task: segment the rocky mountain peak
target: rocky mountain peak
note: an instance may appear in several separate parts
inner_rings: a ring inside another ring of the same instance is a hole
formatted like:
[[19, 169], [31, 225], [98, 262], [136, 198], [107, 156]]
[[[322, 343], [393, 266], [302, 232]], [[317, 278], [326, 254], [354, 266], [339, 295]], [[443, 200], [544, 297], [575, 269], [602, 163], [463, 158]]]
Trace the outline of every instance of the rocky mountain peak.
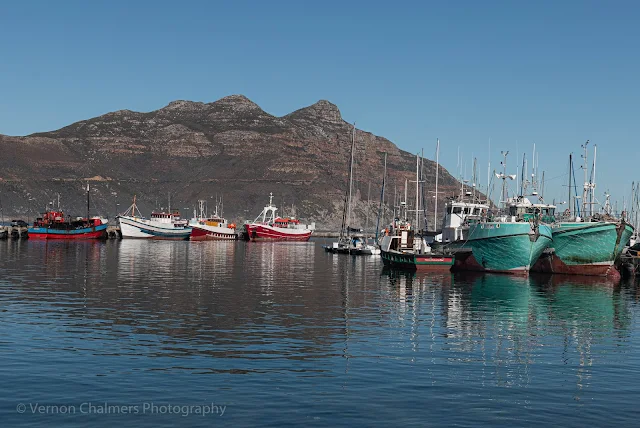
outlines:
[[236, 112], [258, 111], [262, 112], [262, 109], [255, 103], [243, 95], [237, 94], [224, 97], [210, 104], [210, 106], [219, 107], [230, 110]]
[[204, 108], [205, 104], [201, 102], [196, 102], [184, 100], [177, 100], [171, 102], [160, 110], [167, 111], [193, 111], [200, 110]]
[[343, 122], [342, 116], [340, 111], [336, 105], [326, 100], [321, 100], [312, 105], [295, 111], [288, 116], [292, 118], [304, 118], [309, 120], [339, 123]]

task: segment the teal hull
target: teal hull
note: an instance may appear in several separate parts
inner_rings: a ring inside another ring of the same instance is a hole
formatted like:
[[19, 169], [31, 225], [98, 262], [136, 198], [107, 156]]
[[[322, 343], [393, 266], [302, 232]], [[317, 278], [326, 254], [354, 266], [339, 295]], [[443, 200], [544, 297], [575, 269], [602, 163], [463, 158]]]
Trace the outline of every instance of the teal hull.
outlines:
[[381, 251], [381, 257], [385, 266], [392, 268], [418, 270], [449, 271], [454, 263], [454, 257], [450, 255], [426, 254], [401, 253], [396, 251]]
[[614, 265], [633, 232], [633, 228], [629, 225], [603, 221], [601, 222], [564, 222], [553, 226], [553, 241], [551, 245], [553, 251], [546, 253], [536, 264], [532, 270], [540, 272], [570, 274], [607, 276], [608, 275], [619, 275]]
[[455, 251], [455, 259], [454, 270], [469, 270], [508, 273], [527, 275], [531, 267], [550, 244], [552, 239], [552, 232], [550, 227], [546, 225], [539, 225], [537, 234], [533, 234], [531, 224], [527, 222], [516, 222], [514, 223], [481, 223], [470, 226], [468, 240], [452, 243], [448, 247]]

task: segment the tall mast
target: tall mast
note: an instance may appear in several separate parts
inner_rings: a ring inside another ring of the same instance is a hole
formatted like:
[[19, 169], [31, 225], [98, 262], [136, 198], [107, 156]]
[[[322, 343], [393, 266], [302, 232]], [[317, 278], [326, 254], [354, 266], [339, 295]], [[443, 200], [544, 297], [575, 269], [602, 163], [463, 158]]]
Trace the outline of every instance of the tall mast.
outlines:
[[415, 223], [414, 230], [417, 230], [417, 228], [419, 224], [419, 187], [420, 183], [419, 170], [419, 164], [420, 158], [418, 153], [416, 157], [416, 188], [415, 211]]
[[590, 193], [591, 213], [593, 213], [595, 196], [595, 185], [596, 187], [595, 181], [596, 167], [597, 149], [597, 145], [598, 144], [594, 145], [594, 156], [592, 169], [592, 173], [590, 187]]
[[[491, 138], [489, 138], [489, 143], [488, 160], [487, 181], [487, 199], [490, 199], [489, 198], [490, 189], [489, 188], [491, 184], [491, 160], [490, 162], [491, 156]], [[486, 201], [489, 202], [488, 200]]]
[[[533, 145], [532, 162], [532, 175], [531, 173], [532, 180], [532, 184], [537, 191], [536, 185], [537, 179], [536, 167], [537, 169], [536, 160], [536, 146], [535, 141]], [[526, 172], [528, 173], [528, 166]]]
[[587, 147], [589, 143], [588, 139], [587, 142], [581, 146], [584, 150], [583, 159], [583, 165], [582, 167], [584, 171], [584, 179], [582, 203], [582, 214], [585, 218], [587, 215], [588, 193], [589, 185], [588, 181], [587, 162], [588, 154]]
[[348, 200], [347, 223], [347, 228], [351, 227], [351, 209], [352, 195], [353, 173], [354, 153], [355, 145], [355, 141], [356, 125], [354, 121], [352, 134], [352, 138], [351, 157], [350, 161], [349, 184]]
[[368, 241], [367, 232], [369, 219], [370, 203], [370, 197], [371, 183], [369, 180], [368, 185], [368, 193], [367, 206], [365, 216], [365, 236]]
[[501, 151], [501, 155], [502, 154], [504, 159], [502, 163], [503, 165], [503, 171], [502, 178], [503, 182], [502, 187], [502, 199], [503, 207], [506, 207], [506, 202], [507, 197], [506, 192], [506, 161], [509, 151], [503, 152], [505, 151]]
[[379, 228], [382, 210], [383, 208], [385, 192], [386, 178], [387, 157], [387, 153], [385, 151], [384, 164], [384, 169], [383, 176], [381, 193], [380, 202], [376, 227], [376, 240], [377, 242], [379, 232]]
[[394, 193], [393, 212], [393, 218], [395, 221], [396, 215], [396, 208], [398, 205], [397, 197], [398, 197], [397, 189], [397, 185], [394, 181]]
[[472, 171], [473, 176], [472, 180], [473, 196], [472, 202], [475, 203], [476, 201], [476, 193], [477, 173], [477, 158], [474, 158], [473, 161], [473, 173]]
[[[519, 157], [519, 151], [518, 140], [516, 140], [516, 185], [515, 189], [516, 193], [518, 188], [519, 187], [518, 178], [518, 172], [519, 165], [517, 164], [517, 160]], [[506, 201], [505, 199], [505, 203], [506, 205]]]
[[435, 185], [435, 191], [434, 214], [434, 231], [437, 230], [437, 216], [438, 210], [437, 212], [438, 202], [438, 188], [439, 166], [439, 139], [437, 139], [436, 156], [436, 162]]
[[404, 196], [404, 205], [405, 207], [404, 220], [408, 220], [407, 211], [408, 190], [408, 179], [405, 179]]
[[89, 221], [90, 209], [90, 193], [89, 182], [87, 182], [87, 221]]
[[521, 180], [520, 187], [520, 195], [518, 196], [524, 196], [525, 186], [524, 181], [525, 183], [525, 176], [526, 154], [523, 154], [523, 161], [521, 175], [522, 175]]
[[568, 200], [569, 208], [569, 217], [571, 217], [571, 214], [573, 210], [573, 205], [571, 199], [571, 194], [572, 166], [572, 155], [570, 152], [569, 159], [569, 196]]
[[422, 221], [424, 228], [425, 233], [428, 229], [427, 212], [426, 213], [427, 207], [427, 202], [425, 196], [425, 187], [426, 181], [424, 175], [424, 149], [421, 150], [420, 165], [420, 197], [422, 209], [422, 217], [423, 217]]

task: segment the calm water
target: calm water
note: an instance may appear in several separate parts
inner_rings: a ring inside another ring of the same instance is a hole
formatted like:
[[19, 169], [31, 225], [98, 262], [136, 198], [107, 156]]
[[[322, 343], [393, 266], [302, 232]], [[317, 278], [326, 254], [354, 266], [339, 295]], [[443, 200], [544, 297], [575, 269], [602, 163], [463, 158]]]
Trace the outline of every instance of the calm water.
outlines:
[[580, 278], [540, 277], [522, 279], [496, 275], [419, 275], [385, 271], [379, 258], [326, 255], [318, 242], [285, 244], [206, 242], [151, 242], [126, 240], [105, 242], [60, 243], [31, 241], [0, 241], [0, 415], [1, 426], [169, 426], [254, 425], [365, 426], [536, 425], [543, 423], [567, 426], [635, 424], [640, 385], [639, 287], [630, 281], [614, 284]]

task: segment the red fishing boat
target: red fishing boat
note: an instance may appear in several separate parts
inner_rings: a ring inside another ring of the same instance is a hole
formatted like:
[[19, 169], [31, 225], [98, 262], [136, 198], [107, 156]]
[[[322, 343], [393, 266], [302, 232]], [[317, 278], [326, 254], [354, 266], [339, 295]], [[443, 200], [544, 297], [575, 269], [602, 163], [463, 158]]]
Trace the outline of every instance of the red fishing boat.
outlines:
[[282, 217], [276, 216], [277, 209], [272, 203], [273, 195], [271, 192], [269, 203], [252, 223], [245, 223], [245, 239], [253, 241], [308, 241], [316, 224], [307, 225], [301, 224], [299, 220], [293, 217]]

